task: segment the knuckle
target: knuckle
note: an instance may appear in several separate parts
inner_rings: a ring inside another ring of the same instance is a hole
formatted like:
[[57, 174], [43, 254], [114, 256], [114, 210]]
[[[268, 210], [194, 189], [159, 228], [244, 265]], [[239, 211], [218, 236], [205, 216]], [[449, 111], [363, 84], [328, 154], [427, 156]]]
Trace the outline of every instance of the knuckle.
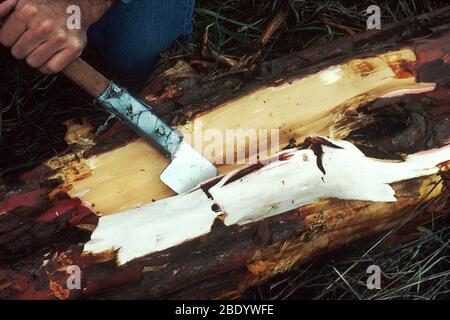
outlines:
[[46, 20], [42, 22], [37, 29], [36, 33], [39, 35], [45, 35], [50, 33], [53, 29], [53, 24], [51, 21], [47, 20]]
[[14, 58], [19, 59], [24, 58], [21, 55], [20, 49], [15, 46], [13, 47], [12, 47], [10, 51], [11, 51], [11, 54]]
[[30, 56], [26, 58], [26, 62], [30, 67], [34, 68], [38, 68], [39, 66], [37, 59], [34, 57]]
[[29, 19], [35, 15], [38, 11], [37, 7], [35, 5], [31, 4], [25, 4], [20, 10], [18, 13], [18, 18], [25, 21]]
[[54, 41], [59, 44], [63, 43], [67, 41], [67, 35], [64, 33], [59, 33], [54, 36]]
[[3, 46], [7, 47], [11, 47], [14, 43], [9, 39], [11, 38], [9, 33], [10, 32], [3, 29], [1, 29], [0, 32], [0, 42]]
[[53, 74], [57, 73], [61, 71], [59, 66], [50, 63], [50, 64], [47, 65], [46, 68], [48, 74]]
[[84, 47], [84, 46], [81, 42], [77, 41], [73, 41], [75, 42], [72, 42], [69, 48], [73, 54], [80, 54], [82, 51]]
[[38, 70], [42, 73], [45, 74], [51, 74], [51, 73], [48, 69], [47, 67], [42, 67]]

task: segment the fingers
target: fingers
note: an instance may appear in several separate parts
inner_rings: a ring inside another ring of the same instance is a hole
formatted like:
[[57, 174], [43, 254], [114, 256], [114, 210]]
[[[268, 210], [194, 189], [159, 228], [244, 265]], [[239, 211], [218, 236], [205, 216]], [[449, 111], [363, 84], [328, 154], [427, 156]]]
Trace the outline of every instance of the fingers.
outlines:
[[34, 68], [38, 69], [42, 67], [46, 62], [50, 60], [50, 58], [60, 51], [65, 48], [65, 44], [66, 34], [55, 35], [51, 40], [47, 41], [42, 44], [36, 49], [30, 53], [26, 57], [26, 61], [28, 65]]
[[1, 3], [0, 4], [0, 18], [3, 18], [7, 16], [12, 12], [16, 5], [17, 4], [17, 0], [7, 0]]
[[66, 48], [59, 52], [55, 55], [43, 66], [39, 69], [42, 73], [47, 74], [52, 74], [61, 72], [68, 64], [80, 56], [82, 52], [83, 46], [76, 46], [72, 47]]
[[85, 30], [67, 30], [64, 17], [57, 13], [59, 7], [46, 6], [38, 7], [42, 2], [21, 2], [17, 0], [0, 1], [0, 19], [7, 17], [6, 21], [0, 29], [0, 43], [7, 47], [11, 47], [11, 52], [14, 57], [20, 60], [25, 59], [30, 66], [39, 69], [44, 73], [50, 74], [59, 72], [65, 68], [70, 62], [80, 56], [87, 40]]
[[16, 42], [22, 35], [27, 29], [28, 23], [35, 14], [37, 14], [37, 8], [32, 5], [26, 5], [21, 8], [17, 10], [13, 11], [4, 24], [0, 31], [0, 43], [7, 47], [13, 46]]
[[[53, 27], [52, 22], [46, 21], [39, 26], [35, 28], [31, 29], [24, 33], [14, 45], [11, 49], [11, 53], [15, 58], [20, 60], [25, 58], [32, 52], [36, 50], [39, 46], [45, 42], [49, 41], [51, 39], [50, 43], [54, 44], [56, 46], [63, 44], [67, 38], [64, 31], [62, 29], [59, 33], [53, 34]], [[58, 51], [62, 49], [60, 46], [57, 50]]]

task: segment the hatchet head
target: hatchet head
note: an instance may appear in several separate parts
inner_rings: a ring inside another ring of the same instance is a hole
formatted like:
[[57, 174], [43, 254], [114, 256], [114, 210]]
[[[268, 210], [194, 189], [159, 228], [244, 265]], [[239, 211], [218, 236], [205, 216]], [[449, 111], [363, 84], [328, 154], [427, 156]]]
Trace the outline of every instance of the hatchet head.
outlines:
[[182, 141], [173, 155], [171, 163], [167, 166], [160, 176], [161, 181], [165, 183], [169, 187], [178, 194], [186, 192], [190, 190], [202, 182], [217, 176], [218, 172], [215, 166], [211, 162], [206, 159], [185, 141]]
[[161, 174], [160, 179], [169, 187], [177, 193], [183, 193], [190, 190], [201, 182], [212, 178], [216, 176], [218, 172], [214, 165], [193, 148], [183, 139], [183, 135], [177, 129], [173, 128], [159, 118], [150, 106], [144, 102], [131, 96], [126, 90], [111, 82], [109, 86], [98, 99], [102, 106], [121, 120], [147, 141], [148, 141], [164, 155], [171, 158], [171, 162]]

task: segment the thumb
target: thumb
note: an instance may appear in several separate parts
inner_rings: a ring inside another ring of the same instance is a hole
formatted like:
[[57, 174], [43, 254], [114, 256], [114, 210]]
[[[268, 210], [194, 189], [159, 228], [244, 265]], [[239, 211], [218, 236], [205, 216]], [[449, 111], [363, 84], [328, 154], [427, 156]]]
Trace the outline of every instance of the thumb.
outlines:
[[[5, 0], [7, 1], [2, 1], [0, 4], [0, 18], [4, 18], [8, 16], [15, 8], [18, 1], [19, 0]], [[1, 26], [3, 21], [0, 21], [0, 26]]]

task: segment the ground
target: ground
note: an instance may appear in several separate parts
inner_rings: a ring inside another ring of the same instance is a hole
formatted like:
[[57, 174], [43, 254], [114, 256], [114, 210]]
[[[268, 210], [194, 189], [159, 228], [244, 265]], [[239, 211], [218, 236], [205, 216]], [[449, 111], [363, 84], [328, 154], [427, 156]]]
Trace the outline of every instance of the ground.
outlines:
[[[259, 39], [276, 15], [285, 12], [287, 17], [262, 48], [261, 54], [254, 59], [256, 63], [273, 59], [313, 45], [325, 43], [338, 37], [366, 30], [366, 8], [372, 3], [381, 7], [382, 24], [396, 21], [445, 6], [446, 1], [382, 1], [341, 1], [229, 0], [225, 1], [207, 0], [198, 0], [194, 18], [194, 32], [189, 46], [180, 46], [162, 56], [162, 63], [187, 56], [201, 56], [210, 60], [202, 71], [217, 75], [227, 71], [245, 56], [256, 52], [255, 42]], [[407, 237], [396, 236], [394, 230], [374, 238], [350, 244], [345, 248], [282, 275], [262, 286], [249, 290], [244, 298], [251, 299], [269, 298], [275, 299], [311, 298], [316, 299], [448, 299], [450, 295], [449, 247], [450, 243], [450, 225], [448, 219], [418, 228], [414, 234]], [[100, 127], [108, 119], [108, 115], [95, 106], [93, 100], [61, 76], [43, 76], [11, 58], [8, 50], [1, 48], [0, 61], [3, 71], [0, 75], [0, 176], [29, 168], [64, 150], [65, 120], [87, 117]], [[105, 74], [138, 93], [141, 86], [130, 82], [126, 78], [103, 63], [94, 47], [89, 47], [84, 57]], [[367, 267], [372, 264], [380, 265], [383, 273], [382, 290], [368, 290], [366, 286]]]

